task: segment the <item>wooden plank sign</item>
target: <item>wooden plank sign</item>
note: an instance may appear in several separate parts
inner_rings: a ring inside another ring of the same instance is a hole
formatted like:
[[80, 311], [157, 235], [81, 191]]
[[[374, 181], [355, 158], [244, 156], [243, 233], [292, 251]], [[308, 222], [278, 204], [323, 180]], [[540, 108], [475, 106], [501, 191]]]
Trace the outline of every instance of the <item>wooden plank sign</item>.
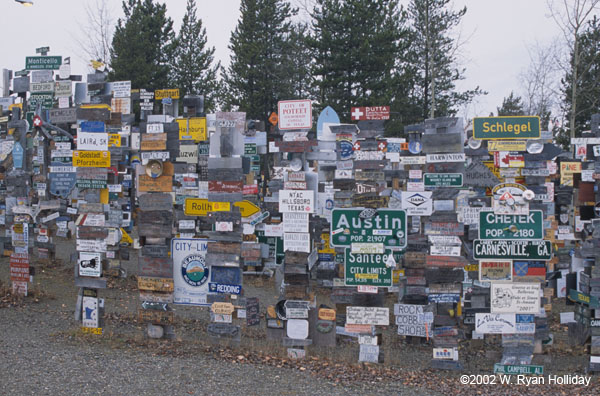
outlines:
[[143, 174], [138, 176], [138, 181], [139, 185], [138, 187], [139, 191], [144, 192], [168, 192], [172, 191], [172, 182], [173, 178], [170, 176], [165, 176], [165, 175], [154, 178]]
[[145, 290], [163, 292], [174, 292], [174, 283], [173, 279], [168, 278], [150, 277], [142, 276], [138, 276], [138, 288], [141, 290]]
[[174, 319], [174, 315], [173, 311], [167, 311], [148, 309], [138, 309], [138, 318], [139, 322], [146, 323], [151, 323], [159, 325], [168, 325], [173, 323]]

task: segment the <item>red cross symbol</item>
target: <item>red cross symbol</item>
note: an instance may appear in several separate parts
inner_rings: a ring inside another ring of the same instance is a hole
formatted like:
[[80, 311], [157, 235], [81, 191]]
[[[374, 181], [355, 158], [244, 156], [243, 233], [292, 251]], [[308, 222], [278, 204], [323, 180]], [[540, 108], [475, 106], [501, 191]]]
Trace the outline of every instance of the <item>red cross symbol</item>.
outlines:
[[33, 125], [36, 127], [41, 127], [43, 123], [41, 117], [36, 115], [36, 116], [33, 117]]
[[360, 120], [364, 113], [359, 106], [355, 108], [353, 108], [352, 111], [351, 115], [353, 120]]
[[353, 146], [355, 151], [359, 151], [361, 146], [360, 147], [360, 142], [356, 141], [358, 142], [355, 142]]

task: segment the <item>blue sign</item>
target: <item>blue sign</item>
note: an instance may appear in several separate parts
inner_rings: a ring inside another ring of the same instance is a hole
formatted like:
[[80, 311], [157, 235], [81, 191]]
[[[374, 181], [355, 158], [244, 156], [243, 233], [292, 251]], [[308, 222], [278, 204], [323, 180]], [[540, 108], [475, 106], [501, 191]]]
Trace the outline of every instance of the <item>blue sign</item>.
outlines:
[[242, 286], [240, 285], [234, 285], [215, 283], [209, 283], [209, 291], [213, 293], [219, 293], [234, 294], [239, 295], [241, 292]]
[[172, 98], [168, 97], [167, 98], [163, 98], [162, 100], [162, 104], [171, 105], [172, 103]]
[[[52, 172], [49, 173], [50, 185], [50, 194], [64, 198], [67, 198], [76, 183], [76, 172]], [[70, 168], [69, 166], [65, 166], [62, 162], [52, 162], [52, 167], [63, 168]]]
[[16, 169], [20, 169], [23, 167], [24, 155], [24, 150], [20, 143], [18, 141], [14, 143], [14, 144], [12, 152], [14, 168]]
[[234, 285], [242, 283], [242, 268], [237, 267], [212, 266], [211, 282], [219, 284]]
[[412, 154], [416, 154], [420, 153], [422, 149], [422, 145], [420, 141], [411, 141], [408, 146], [409, 150]]
[[81, 131], [84, 132], [105, 132], [105, 126], [104, 122], [100, 121], [82, 121], [80, 124]]
[[339, 116], [337, 114], [334, 109], [329, 106], [327, 106], [320, 114], [317, 121], [317, 138], [322, 140], [323, 130], [323, 124], [328, 123], [339, 124], [340, 122]]
[[351, 142], [347, 140], [341, 140], [340, 142], [339, 140], [340, 154], [340, 160], [347, 160], [352, 159], [354, 150], [352, 142]]

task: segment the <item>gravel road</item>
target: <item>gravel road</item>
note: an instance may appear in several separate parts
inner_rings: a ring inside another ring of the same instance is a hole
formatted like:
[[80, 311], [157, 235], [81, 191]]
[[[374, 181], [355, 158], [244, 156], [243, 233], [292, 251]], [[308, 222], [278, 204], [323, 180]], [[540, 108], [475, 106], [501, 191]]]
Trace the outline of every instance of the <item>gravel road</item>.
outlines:
[[260, 364], [238, 363], [227, 360], [216, 359], [209, 353], [192, 356], [181, 356], [158, 355], [150, 348], [121, 347], [115, 348], [106, 343], [86, 342], [87, 336], [68, 336], [64, 334], [76, 334], [73, 330], [75, 325], [69, 307], [56, 300], [18, 307], [0, 308], [0, 394], [5, 395], [240, 395], [412, 395], [431, 395], [432, 393], [392, 383], [378, 384], [364, 383], [338, 385], [297, 369], [284, 367], [280, 368]]

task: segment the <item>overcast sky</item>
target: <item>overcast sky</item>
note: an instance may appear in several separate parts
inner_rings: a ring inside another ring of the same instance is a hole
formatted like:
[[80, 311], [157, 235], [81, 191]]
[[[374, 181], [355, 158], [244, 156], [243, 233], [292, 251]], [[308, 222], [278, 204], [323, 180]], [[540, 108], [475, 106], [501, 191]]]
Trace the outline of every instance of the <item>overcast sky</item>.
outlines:
[[[504, 97], [509, 95], [512, 90], [519, 91], [518, 75], [530, 62], [528, 48], [536, 42], [546, 45], [561, 34], [554, 22], [549, 16], [545, 0], [454, 0], [454, 8], [467, 6], [467, 12], [462, 22], [461, 37], [469, 39], [462, 48], [463, 65], [467, 69], [466, 80], [460, 83], [460, 87], [466, 89], [478, 86], [490, 94], [480, 98], [467, 111], [467, 116], [486, 116], [500, 105]], [[71, 56], [72, 74], [84, 74], [89, 71], [73, 38], [77, 35], [81, 36], [80, 24], [86, 22], [85, 4], [97, 0], [34, 0], [34, 7], [24, 7], [12, 0], [0, 0], [0, 29], [3, 33], [0, 45], [0, 68], [19, 70], [24, 68], [26, 56], [35, 55], [36, 47], [49, 46], [51, 55]], [[235, 28], [239, 15], [239, 0], [197, 0], [198, 14], [207, 30], [209, 46], [216, 46], [216, 58], [226, 65], [230, 55], [227, 47], [231, 32]], [[185, 0], [166, 0], [168, 13], [178, 30], [185, 11]], [[107, 0], [115, 21], [122, 13], [120, 0]], [[401, 0], [405, 5], [408, 0]]]

